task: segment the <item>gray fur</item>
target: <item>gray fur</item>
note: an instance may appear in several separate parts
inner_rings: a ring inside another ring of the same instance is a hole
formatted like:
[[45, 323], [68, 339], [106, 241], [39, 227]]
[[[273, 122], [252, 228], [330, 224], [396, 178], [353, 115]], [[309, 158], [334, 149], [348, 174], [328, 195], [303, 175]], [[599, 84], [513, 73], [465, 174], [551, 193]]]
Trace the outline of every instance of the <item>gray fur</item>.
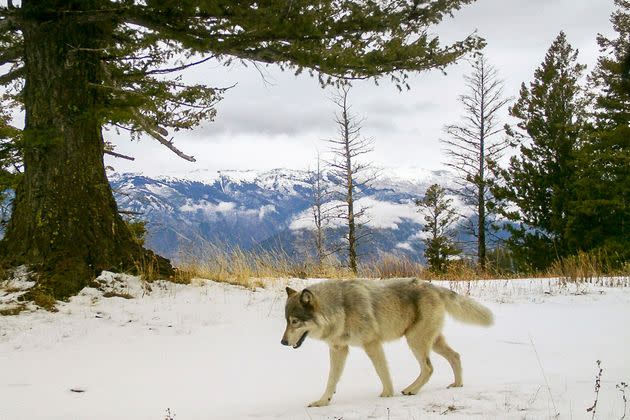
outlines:
[[401, 392], [406, 395], [416, 394], [431, 376], [433, 369], [429, 356], [431, 349], [446, 358], [454, 371], [455, 381], [448, 387], [462, 387], [462, 373], [460, 355], [449, 347], [441, 333], [444, 319], [446, 313], [465, 323], [488, 326], [493, 324], [493, 315], [489, 309], [469, 298], [433, 284], [415, 279], [393, 279], [389, 280], [363, 280], [327, 281], [310, 286], [300, 293], [288, 288], [285, 309], [287, 324], [281, 343], [298, 348], [306, 336], [327, 342], [330, 348], [331, 366], [327, 386], [322, 397], [308, 406], [323, 406], [329, 404], [344, 366], [349, 346], [362, 346], [373, 363], [383, 386], [382, 397], [394, 396], [393, 388], [382, 346], [383, 342], [405, 337], [421, 368], [420, 376]]

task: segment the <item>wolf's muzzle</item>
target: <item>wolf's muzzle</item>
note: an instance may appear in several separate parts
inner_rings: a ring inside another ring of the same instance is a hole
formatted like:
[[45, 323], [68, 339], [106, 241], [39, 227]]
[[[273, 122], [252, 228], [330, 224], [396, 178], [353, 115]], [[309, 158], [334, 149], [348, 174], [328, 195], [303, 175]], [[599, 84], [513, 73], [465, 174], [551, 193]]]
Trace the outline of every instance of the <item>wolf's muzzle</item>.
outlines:
[[308, 331], [306, 331], [300, 338], [297, 343], [292, 347], [295, 349], [296, 349], [300, 347], [304, 341], [308, 333]]

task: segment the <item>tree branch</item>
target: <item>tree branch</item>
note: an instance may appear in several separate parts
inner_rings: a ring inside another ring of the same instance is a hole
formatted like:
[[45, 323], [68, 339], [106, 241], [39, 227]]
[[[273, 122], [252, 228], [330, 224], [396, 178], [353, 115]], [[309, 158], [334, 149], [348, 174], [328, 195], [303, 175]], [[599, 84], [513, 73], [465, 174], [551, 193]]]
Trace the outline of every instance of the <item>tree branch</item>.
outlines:
[[107, 154], [115, 157], [124, 159], [132, 161], [136, 160], [135, 159], [135, 158], [112, 151], [108, 150], [104, 150], [104, 154]]
[[0, 85], [6, 85], [10, 83], [19, 78], [24, 77], [25, 73], [25, 67], [24, 69], [23, 65], [12, 70], [5, 74], [0, 76]]
[[5, 49], [0, 52], [0, 65], [12, 63], [17, 63], [22, 56], [22, 52], [20, 48], [13, 46]]
[[191, 162], [196, 162], [196, 159], [192, 156], [187, 155], [185, 154], [173, 145], [173, 139], [169, 140], [164, 137], [164, 135], [168, 135], [168, 132], [164, 129], [158, 126], [152, 122], [147, 118], [134, 109], [132, 112], [138, 123], [143, 129], [149, 135], [168, 148], [181, 158]]

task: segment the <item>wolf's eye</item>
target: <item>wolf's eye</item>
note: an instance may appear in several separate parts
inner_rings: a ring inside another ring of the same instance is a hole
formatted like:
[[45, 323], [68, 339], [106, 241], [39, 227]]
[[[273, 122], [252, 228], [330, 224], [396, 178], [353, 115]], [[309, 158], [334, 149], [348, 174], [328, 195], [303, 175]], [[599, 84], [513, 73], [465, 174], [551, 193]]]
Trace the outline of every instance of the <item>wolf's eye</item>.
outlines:
[[295, 319], [291, 319], [290, 323], [292, 324], [290, 325], [297, 325], [299, 321], [298, 320], [294, 318]]

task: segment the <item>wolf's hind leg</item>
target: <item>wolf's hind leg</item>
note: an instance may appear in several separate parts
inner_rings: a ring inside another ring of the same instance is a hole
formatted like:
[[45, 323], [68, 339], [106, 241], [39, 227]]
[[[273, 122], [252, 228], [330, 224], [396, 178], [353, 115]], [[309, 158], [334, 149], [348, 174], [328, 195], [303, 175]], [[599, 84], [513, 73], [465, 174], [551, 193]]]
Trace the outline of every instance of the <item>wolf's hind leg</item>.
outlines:
[[381, 397], [389, 397], [393, 396], [394, 391], [386, 359], [380, 342], [372, 342], [364, 345], [364, 349], [371, 360], [381, 381], [383, 388], [381, 395]]
[[328, 405], [333, 395], [336, 391], [336, 386], [343, 371], [348, 353], [348, 346], [330, 346], [330, 366], [329, 375], [326, 388], [323, 395], [320, 399], [309, 404], [309, 407], [319, 407]]
[[435, 341], [433, 346], [433, 350], [437, 353], [445, 358], [449, 363], [452, 368], [454, 375], [454, 382], [448, 386], [448, 388], [457, 387], [463, 387], [462, 372], [461, 361], [459, 353], [453, 350], [447, 343], [443, 335], [439, 335]]
[[419, 328], [415, 328], [406, 334], [407, 341], [413, 353], [420, 365], [421, 371], [418, 377], [415, 381], [401, 392], [405, 395], [415, 395], [423, 385], [424, 386], [431, 376], [433, 372], [433, 367], [429, 357], [430, 352], [435, 339], [439, 332], [433, 333]]

